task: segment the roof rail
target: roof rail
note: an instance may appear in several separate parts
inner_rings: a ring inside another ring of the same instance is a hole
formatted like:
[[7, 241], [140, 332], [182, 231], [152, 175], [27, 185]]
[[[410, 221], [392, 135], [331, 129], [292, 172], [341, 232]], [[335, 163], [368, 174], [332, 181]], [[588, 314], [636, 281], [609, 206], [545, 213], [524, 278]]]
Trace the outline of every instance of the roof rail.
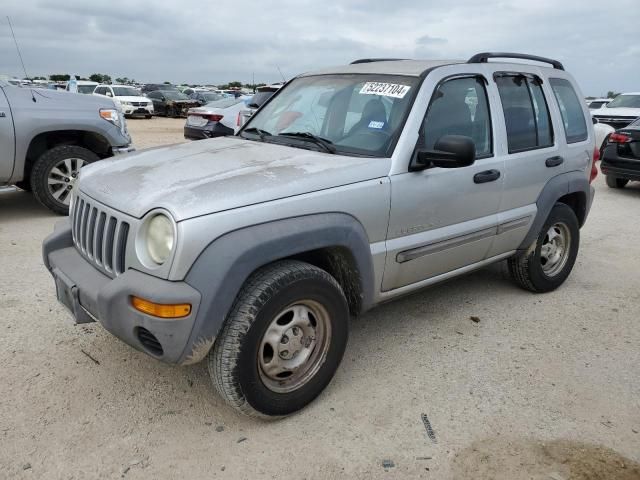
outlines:
[[361, 58], [363, 59], [359, 59], [355, 60], [350, 63], [351, 65], [358, 64], [370, 63], [386, 61], [398, 61], [403, 60], [405, 59], [395, 58]]
[[549, 58], [532, 55], [515, 53], [497, 52], [485, 52], [474, 55], [466, 63], [487, 63], [489, 58], [509, 58], [529, 60], [539, 62], [551, 64], [555, 69], [564, 70], [564, 67], [561, 62]]

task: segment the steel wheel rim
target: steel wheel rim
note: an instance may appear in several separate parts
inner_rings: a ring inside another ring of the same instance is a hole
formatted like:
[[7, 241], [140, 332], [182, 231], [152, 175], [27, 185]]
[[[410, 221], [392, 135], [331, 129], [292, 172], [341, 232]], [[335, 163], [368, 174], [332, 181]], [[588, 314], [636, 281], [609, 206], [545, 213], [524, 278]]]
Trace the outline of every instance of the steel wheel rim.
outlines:
[[545, 235], [540, 252], [540, 260], [543, 272], [549, 277], [553, 277], [562, 271], [568, 260], [571, 243], [571, 234], [567, 225], [563, 223], [556, 223], [549, 228]]
[[261, 381], [270, 390], [277, 393], [287, 393], [300, 388], [316, 375], [326, 359], [331, 339], [331, 324], [328, 312], [320, 303], [309, 299], [299, 301], [285, 308], [273, 318], [263, 335], [258, 353], [258, 369]]
[[48, 190], [51, 196], [58, 202], [66, 206], [70, 205], [71, 193], [74, 185], [77, 179], [80, 169], [88, 163], [84, 160], [79, 158], [68, 158], [57, 163], [49, 172], [47, 179]]

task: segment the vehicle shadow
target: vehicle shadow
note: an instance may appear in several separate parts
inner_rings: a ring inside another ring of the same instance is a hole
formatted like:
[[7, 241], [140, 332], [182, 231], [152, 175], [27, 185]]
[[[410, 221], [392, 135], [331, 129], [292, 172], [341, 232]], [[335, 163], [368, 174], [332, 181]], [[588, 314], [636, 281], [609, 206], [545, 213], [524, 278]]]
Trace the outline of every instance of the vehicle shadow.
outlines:
[[58, 218], [62, 219], [63, 217], [52, 212], [40, 204], [31, 193], [18, 189], [9, 188], [0, 190], [0, 221], [20, 221], [36, 219], [53, 218]]

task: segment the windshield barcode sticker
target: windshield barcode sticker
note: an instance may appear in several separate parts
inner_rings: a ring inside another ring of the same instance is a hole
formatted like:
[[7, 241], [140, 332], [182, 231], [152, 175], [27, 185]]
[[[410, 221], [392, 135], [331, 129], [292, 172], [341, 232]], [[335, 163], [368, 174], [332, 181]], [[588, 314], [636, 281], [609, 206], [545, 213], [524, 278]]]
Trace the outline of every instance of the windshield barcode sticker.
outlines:
[[360, 94], [369, 95], [378, 95], [397, 98], [404, 98], [411, 87], [406, 85], [386, 83], [372, 82], [366, 82], [360, 91]]

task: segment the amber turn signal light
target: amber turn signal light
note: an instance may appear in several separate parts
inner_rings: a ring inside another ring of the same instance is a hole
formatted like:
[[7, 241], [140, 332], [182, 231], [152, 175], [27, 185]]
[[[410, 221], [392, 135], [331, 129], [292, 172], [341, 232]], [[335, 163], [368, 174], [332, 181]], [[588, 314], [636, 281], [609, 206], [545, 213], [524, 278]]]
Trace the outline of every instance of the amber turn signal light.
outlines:
[[132, 305], [137, 311], [161, 318], [182, 318], [188, 316], [191, 312], [191, 304], [158, 304], [132, 295], [131, 300]]

